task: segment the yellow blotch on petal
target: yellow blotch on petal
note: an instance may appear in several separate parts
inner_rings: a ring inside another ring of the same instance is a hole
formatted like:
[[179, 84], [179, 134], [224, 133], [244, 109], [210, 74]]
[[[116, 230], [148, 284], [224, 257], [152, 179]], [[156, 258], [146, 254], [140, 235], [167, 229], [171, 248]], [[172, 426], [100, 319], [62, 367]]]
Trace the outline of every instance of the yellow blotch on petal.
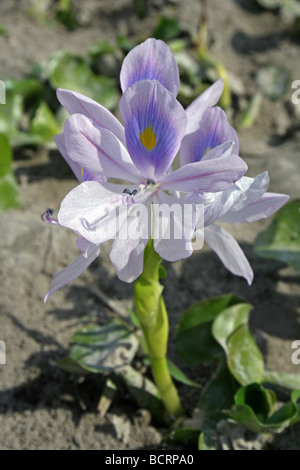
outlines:
[[150, 125], [146, 128], [145, 128], [143, 132], [140, 132], [140, 140], [144, 147], [149, 151], [153, 149], [155, 147], [156, 143], [156, 135], [153, 130], [151, 125]]

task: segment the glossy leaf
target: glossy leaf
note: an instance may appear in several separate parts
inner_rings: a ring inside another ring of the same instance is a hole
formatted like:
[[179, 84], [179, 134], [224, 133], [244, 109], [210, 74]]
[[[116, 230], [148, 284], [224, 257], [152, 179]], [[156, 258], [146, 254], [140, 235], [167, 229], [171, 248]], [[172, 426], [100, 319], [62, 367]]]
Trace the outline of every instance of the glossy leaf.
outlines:
[[230, 408], [234, 402], [234, 396], [238, 387], [236, 382], [228, 370], [225, 363], [222, 361], [214, 374], [206, 385], [203, 391], [199, 402], [197, 406], [197, 413], [196, 415], [199, 429], [214, 429], [218, 422], [222, 419], [224, 419], [223, 410]]
[[228, 340], [227, 346], [228, 350], [228, 367], [235, 379], [242, 385], [246, 385], [255, 382], [262, 382], [263, 378], [264, 366], [263, 358], [254, 338], [250, 332], [248, 325], [243, 325], [232, 334]]
[[259, 234], [255, 241], [254, 248], [257, 253], [263, 257], [277, 260], [291, 265], [296, 271], [300, 272], [300, 199], [298, 199], [288, 203], [278, 211], [271, 224], [266, 231]]
[[215, 339], [223, 348], [228, 353], [227, 344], [227, 340], [232, 333], [236, 330], [242, 325], [247, 324], [249, 319], [249, 314], [253, 306], [243, 303], [241, 303], [230, 307], [222, 312], [215, 320], [213, 324], [212, 331], [213, 335]]
[[284, 405], [273, 414], [272, 410], [275, 398], [274, 394], [269, 390], [264, 389], [260, 384], [252, 384], [242, 388], [236, 394], [234, 407], [225, 413], [239, 423], [242, 424], [252, 431], [257, 433], [264, 432], [282, 432], [284, 429], [300, 420], [300, 408], [298, 403], [300, 398], [300, 391], [293, 391], [290, 402]]
[[296, 389], [300, 390], [300, 376], [299, 374], [295, 374], [279, 372], [270, 370], [265, 370], [263, 376], [263, 381], [264, 383], [274, 385], [278, 387], [278, 388], [285, 389], [292, 391], [292, 390]]
[[92, 73], [84, 59], [67, 53], [63, 51], [59, 51], [53, 55], [48, 64], [48, 72], [51, 85], [55, 88], [64, 88], [81, 93], [95, 100], [105, 107], [111, 109], [115, 107], [118, 99], [118, 93], [116, 83], [115, 81], [104, 76], [97, 76]]
[[86, 371], [94, 373], [102, 373], [115, 370], [131, 362], [137, 350], [138, 345], [138, 341], [129, 329], [115, 321], [113, 321], [104, 326], [86, 326], [79, 329], [71, 339], [68, 356]]
[[212, 335], [211, 330], [213, 320], [224, 310], [229, 306], [237, 304], [243, 301], [232, 294], [229, 294], [199, 302], [191, 307], [180, 317], [177, 328], [176, 335], [176, 344], [177, 350], [182, 359], [189, 364], [195, 366], [205, 363], [211, 363], [223, 357], [223, 351]]

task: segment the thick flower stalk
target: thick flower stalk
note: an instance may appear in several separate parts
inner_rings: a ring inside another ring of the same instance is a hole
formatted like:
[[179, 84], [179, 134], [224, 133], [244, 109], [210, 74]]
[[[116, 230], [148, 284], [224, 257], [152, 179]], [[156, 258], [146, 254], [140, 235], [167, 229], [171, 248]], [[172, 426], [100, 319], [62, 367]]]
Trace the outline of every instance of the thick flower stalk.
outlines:
[[161, 261], [161, 257], [154, 251], [152, 239], [150, 240], [145, 250], [144, 259], [144, 267], [143, 272], [134, 285], [134, 299], [135, 309], [142, 326], [142, 328], [146, 342], [154, 380], [159, 390], [166, 409], [171, 417], [175, 417], [182, 414], [182, 408], [178, 394], [169, 372], [166, 358], [168, 341], [169, 325], [167, 312], [162, 295], [162, 287], [159, 282], [159, 276]]
[[[220, 79], [184, 110], [176, 98], [179, 88], [179, 73], [175, 59], [167, 45], [161, 41], [150, 39], [129, 52], [123, 63], [120, 79], [123, 94], [119, 105], [124, 126], [105, 108], [86, 97], [68, 90], [57, 90], [58, 98], [70, 115], [65, 124], [64, 132], [56, 137], [57, 146], [81, 183], [68, 194], [62, 202], [57, 219], [53, 220], [50, 213], [43, 214], [43, 220], [72, 229], [78, 236], [77, 244], [81, 254], [72, 264], [55, 275], [45, 300], [58, 289], [81, 274], [99, 254], [101, 244], [113, 238], [110, 258], [120, 279], [126, 282], [136, 281], [134, 288], [135, 309], [140, 320], [146, 341], [154, 379], [169, 413], [176, 416], [181, 413], [181, 405], [169, 373], [166, 360], [168, 329], [168, 319], [159, 282], [159, 268], [161, 260], [175, 261], [189, 257], [193, 251], [193, 237], [201, 234], [218, 254], [227, 268], [252, 282], [252, 271], [247, 260], [236, 242], [216, 221], [250, 222], [270, 215], [286, 202], [287, 196], [266, 193], [268, 178], [266, 173], [254, 179], [244, 177], [248, 166], [238, 155], [239, 150], [237, 134], [228, 123], [224, 112], [216, 106], [223, 90], [223, 83]], [[173, 171], [172, 163], [179, 152], [181, 167]], [[182, 215], [188, 205], [189, 217]]]

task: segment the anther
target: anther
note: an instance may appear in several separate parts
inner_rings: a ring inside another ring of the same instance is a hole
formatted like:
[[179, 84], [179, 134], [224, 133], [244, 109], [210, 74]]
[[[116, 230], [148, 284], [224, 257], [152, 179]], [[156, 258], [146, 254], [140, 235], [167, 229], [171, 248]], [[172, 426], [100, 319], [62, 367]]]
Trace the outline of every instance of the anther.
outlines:
[[46, 223], [55, 224], [57, 225], [58, 223], [58, 219], [52, 217], [54, 213], [54, 209], [48, 208], [47, 207], [45, 211], [41, 216], [41, 220]]
[[131, 191], [127, 188], [125, 188], [123, 192], [123, 194], [125, 194], [132, 195]]

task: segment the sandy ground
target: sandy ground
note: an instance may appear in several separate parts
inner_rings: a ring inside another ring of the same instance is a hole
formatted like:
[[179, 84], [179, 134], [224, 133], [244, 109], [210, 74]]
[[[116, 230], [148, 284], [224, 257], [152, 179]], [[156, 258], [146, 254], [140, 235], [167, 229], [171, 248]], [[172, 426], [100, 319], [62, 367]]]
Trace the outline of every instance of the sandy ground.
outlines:
[[[123, 307], [131, 305], [132, 286], [119, 282], [108, 258], [109, 246], [103, 248], [101, 258], [73, 284], [59, 291], [44, 306], [43, 298], [48, 289], [53, 274], [77, 257], [73, 234], [69, 231], [42, 224], [39, 216], [46, 206], [58, 209], [63, 196], [77, 184], [57, 151], [27, 150], [16, 155], [15, 168], [24, 203], [22, 210], [0, 214], [0, 310], [1, 316], [0, 337], [7, 345], [7, 364], [0, 367], [0, 448], [5, 449], [148, 449], [157, 447], [165, 430], [150, 426], [148, 414], [138, 410], [125, 394], [118, 398], [105, 418], [100, 418], [95, 409], [103, 386], [103, 378], [95, 377], [79, 382], [55, 368], [51, 363], [64, 355], [70, 336], [79, 324], [90, 319], [105, 321], [108, 311], [90, 289], [91, 284], [98, 286], [104, 293]], [[292, 341], [300, 338], [299, 279], [291, 269], [279, 263], [258, 258], [251, 247], [255, 237], [270, 222], [264, 222], [230, 228], [242, 246], [254, 270], [255, 278], [252, 286], [228, 273], [214, 254], [207, 247], [186, 261], [167, 265], [168, 276], [165, 282], [165, 295], [170, 317], [172, 339], [177, 320], [185, 308], [195, 301], [227, 292], [233, 292], [244, 297], [254, 308], [251, 318], [251, 327], [261, 345], [268, 367], [300, 374], [300, 368], [291, 363]], [[0, 38], [0, 79], [20, 77], [27, 73], [35, 60], [46, 61], [52, 52], [61, 48], [84, 54], [93, 43], [101, 39], [113, 39], [119, 32], [139, 37], [154, 26], [158, 10], [178, 15], [185, 27], [196, 31], [199, 3], [191, 0], [166, 2], [148, 0], [148, 17], [142, 21], [137, 19], [131, 1], [116, 0], [108, 6], [107, 1], [82, 1], [82, 13], [86, 26], [71, 33], [56, 25], [46, 26], [29, 19], [22, 10], [26, 2], [17, 10], [10, 8], [10, 1], [0, 5], [1, 21], [8, 29], [10, 35]], [[251, 94], [255, 87], [253, 78], [258, 66], [267, 62], [290, 67], [294, 79], [300, 79], [299, 47], [282, 34], [278, 17], [272, 13], [247, 11], [242, 5], [246, 2], [209, 0], [209, 16], [210, 28], [217, 38], [215, 54], [224, 61], [231, 74], [239, 78], [244, 90]], [[248, 163], [250, 177], [269, 169], [271, 180], [270, 191], [287, 193], [292, 197], [299, 196], [300, 108], [292, 105], [289, 94], [277, 104], [265, 101], [257, 124], [250, 130], [240, 132], [241, 154]], [[300, 450], [300, 425], [268, 441], [264, 448]], [[186, 372], [202, 384], [207, 372], [185, 368]], [[182, 385], [180, 391], [184, 402], [190, 397], [190, 391]], [[179, 363], [171, 343], [170, 356]]]

